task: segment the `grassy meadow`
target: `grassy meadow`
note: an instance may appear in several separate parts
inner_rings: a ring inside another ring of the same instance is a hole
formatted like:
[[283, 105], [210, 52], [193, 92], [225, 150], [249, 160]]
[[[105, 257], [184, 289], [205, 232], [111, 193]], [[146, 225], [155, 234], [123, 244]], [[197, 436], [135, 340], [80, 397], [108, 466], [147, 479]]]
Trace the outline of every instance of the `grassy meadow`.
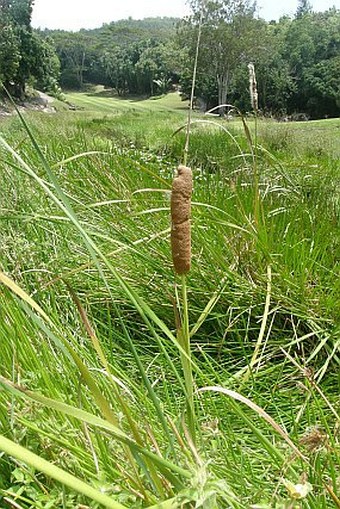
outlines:
[[251, 118], [245, 124], [241, 119], [223, 120], [194, 113], [188, 161], [195, 175], [192, 202], [192, 268], [186, 279], [174, 275], [170, 249], [170, 192], [175, 169], [183, 160], [187, 106], [175, 93], [156, 99], [117, 99], [103, 92], [69, 94], [66, 99], [78, 108], [71, 112], [58, 102], [56, 114], [31, 113], [23, 115], [28, 127], [16, 116], [0, 120], [0, 283], [0, 508], [148, 508], [171, 509], [180, 508], [303, 508], [318, 509], [340, 507], [340, 407], [339, 403], [340, 293], [340, 119], [286, 124]]

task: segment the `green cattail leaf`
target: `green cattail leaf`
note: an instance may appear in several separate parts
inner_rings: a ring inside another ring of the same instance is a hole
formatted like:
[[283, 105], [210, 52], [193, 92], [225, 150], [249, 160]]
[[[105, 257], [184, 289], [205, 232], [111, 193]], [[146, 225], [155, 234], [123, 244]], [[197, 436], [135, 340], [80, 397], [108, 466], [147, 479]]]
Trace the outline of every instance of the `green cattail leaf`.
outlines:
[[44, 459], [25, 448], [6, 438], [2, 435], [0, 435], [0, 450], [20, 461], [25, 463], [43, 473], [47, 476], [52, 478], [96, 502], [109, 509], [127, 509], [126, 507], [104, 494], [94, 488], [90, 485]]
[[160, 456], [139, 445], [125, 433], [116, 426], [110, 422], [81, 409], [36, 393], [21, 387], [13, 383], [0, 375], [0, 384], [16, 395], [22, 398], [28, 398], [47, 407], [79, 420], [85, 423], [112, 433], [118, 440], [152, 460], [157, 465], [161, 468], [171, 470], [187, 478], [191, 477], [190, 472], [164, 459]]

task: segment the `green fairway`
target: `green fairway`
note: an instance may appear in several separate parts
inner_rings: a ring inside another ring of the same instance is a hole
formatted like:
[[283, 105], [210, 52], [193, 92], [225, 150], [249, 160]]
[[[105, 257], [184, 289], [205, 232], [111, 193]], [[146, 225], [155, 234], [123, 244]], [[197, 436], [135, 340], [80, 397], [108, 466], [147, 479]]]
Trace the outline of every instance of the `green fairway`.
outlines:
[[187, 111], [188, 101], [182, 101], [178, 92], [173, 92], [160, 97], [144, 98], [124, 98], [105, 91], [105, 89], [100, 89], [91, 93], [68, 93], [66, 97], [68, 101], [85, 110], [96, 113], [101, 112], [109, 114], [113, 114], [117, 111], [123, 111], [130, 110], [143, 111], [147, 110], [154, 111]]

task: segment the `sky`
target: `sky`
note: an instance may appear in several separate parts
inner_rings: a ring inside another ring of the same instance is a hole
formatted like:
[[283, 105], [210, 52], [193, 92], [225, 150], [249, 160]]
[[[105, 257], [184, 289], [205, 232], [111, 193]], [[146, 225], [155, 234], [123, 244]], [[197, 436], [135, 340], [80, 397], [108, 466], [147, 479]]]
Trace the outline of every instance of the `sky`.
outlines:
[[[94, 28], [99, 27], [104, 23], [132, 17], [137, 20], [146, 17], [165, 16], [184, 17], [189, 11], [185, 0], [35, 0], [33, 11], [32, 22], [34, 27], [57, 29], [76, 30], [83, 28]], [[277, 19], [284, 14], [293, 15], [296, 10], [298, 0], [257, 0], [260, 16], [268, 20]], [[315, 11], [323, 11], [333, 6], [340, 8], [340, 0], [310, 0]]]

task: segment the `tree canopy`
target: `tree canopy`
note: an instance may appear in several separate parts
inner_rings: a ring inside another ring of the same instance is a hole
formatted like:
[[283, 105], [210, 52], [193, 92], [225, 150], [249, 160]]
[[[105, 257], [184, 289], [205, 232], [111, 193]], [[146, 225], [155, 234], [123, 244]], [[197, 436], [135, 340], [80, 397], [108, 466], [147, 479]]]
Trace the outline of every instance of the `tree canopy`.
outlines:
[[42, 39], [37, 33], [32, 30], [31, 23], [33, 0], [0, 0], [0, 80], [13, 95], [23, 99], [25, 95], [25, 88], [28, 81], [35, 80], [36, 86], [52, 92], [57, 85], [59, 76], [60, 64], [51, 39]]
[[[313, 12], [308, 0], [300, 0], [295, 18], [283, 17], [277, 22], [267, 23], [256, 17], [253, 3], [241, 0], [217, 0], [204, 2], [205, 7], [203, 19], [197, 91], [207, 108], [227, 102], [234, 104], [244, 111], [251, 109], [248, 87], [248, 63], [254, 61], [257, 75], [260, 109], [265, 113], [283, 116], [298, 113], [304, 113], [311, 118], [321, 118], [327, 116], [338, 116], [340, 112], [340, 84], [337, 78], [340, 74], [340, 10], [333, 8], [323, 12]], [[197, 36], [197, 27], [201, 0], [192, 0], [193, 15], [182, 23], [180, 30], [180, 38], [182, 45], [188, 49], [188, 61], [192, 62]], [[181, 73], [181, 82], [183, 91], [189, 94], [191, 83], [192, 66], [188, 65]]]
[[174, 46], [177, 19], [171, 18], [147, 18], [143, 20], [123, 20], [104, 25], [100, 28], [92, 30], [82, 30], [76, 33], [58, 30], [54, 31], [45, 30], [41, 35], [53, 37], [61, 63], [61, 86], [72, 89], [81, 89], [85, 82], [110, 86], [120, 95], [129, 94], [153, 94], [157, 88], [156, 81], [172, 79], [177, 80], [179, 69], [178, 62], [179, 48]]
[[[255, 17], [255, 5], [248, 0], [216, 0], [212, 1], [192, 0], [191, 5], [193, 14], [182, 24], [180, 41], [183, 46], [189, 49], [189, 61], [193, 60], [196, 49], [197, 33], [201, 24], [201, 37], [198, 66], [200, 79], [204, 76], [204, 82], [208, 78], [217, 91], [218, 104], [223, 105], [227, 102], [233, 78], [239, 66], [243, 64], [247, 65], [261, 49], [260, 41], [265, 37], [265, 22]], [[223, 114], [224, 109], [222, 105], [220, 112]], [[211, 98], [205, 97], [208, 103]]]

